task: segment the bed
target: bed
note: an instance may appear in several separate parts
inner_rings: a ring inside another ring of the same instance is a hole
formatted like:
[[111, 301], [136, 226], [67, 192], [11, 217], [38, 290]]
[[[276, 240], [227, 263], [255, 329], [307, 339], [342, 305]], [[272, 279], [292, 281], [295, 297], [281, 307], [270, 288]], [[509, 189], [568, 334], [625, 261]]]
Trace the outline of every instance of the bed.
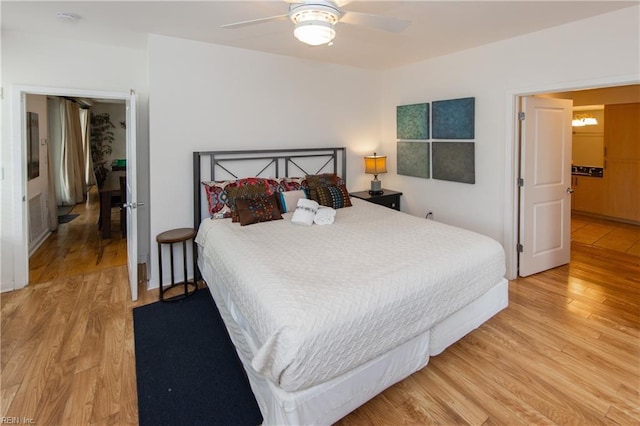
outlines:
[[293, 211], [282, 213], [282, 219], [241, 226], [227, 218], [211, 220], [201, 183], [238, 178], [231, 170], [230, 164], [241, 169], [241, 176], [265, 176], [270, 179], [328, 173], [346, 178], [346, 148], [321, 149], [273, 150], [194, 153], [194, 221], [199, 230], [196, 238], [198, 267], [216, 303], [246, 372], [266, 425], [323, 425], [335, 422], [388, 387], [427, 365], [430, 356], [437, 355], [508, 305], [508, 290], [503, 249], [495, 240], [473, 232], [412, 216], [358, 199], [350, 199], [352, 206], [336, 209], [334, 224], [326, 226], [296, 226], [291, 223]]

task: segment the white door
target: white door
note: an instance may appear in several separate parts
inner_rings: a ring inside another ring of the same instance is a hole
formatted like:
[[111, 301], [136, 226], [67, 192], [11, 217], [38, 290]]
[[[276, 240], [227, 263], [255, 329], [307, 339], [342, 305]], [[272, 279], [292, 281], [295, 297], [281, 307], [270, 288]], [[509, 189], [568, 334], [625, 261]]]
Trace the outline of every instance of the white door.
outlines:
[[127, 213], [126, 217], [128, 273], [132, 299], [134, 302], [138, 297], [138, 275], [137, 264], [138, 260], [137, 247], [137, 207], [142, 204], [137, 204], [136, 145], [136, 97], [135, 93], [132, 89], [130, 95], [126, 101], [126, 155], [127, 159], [126, 188], [126, 201]]
[[570, 258], [571, 208], [571, 184], [572, 100], [529, 97], [522, 97], [522, 106], [525, 118], [521, 122], [520, 207], [519, 248], [519, 276], [526, 276], [569, 263]]

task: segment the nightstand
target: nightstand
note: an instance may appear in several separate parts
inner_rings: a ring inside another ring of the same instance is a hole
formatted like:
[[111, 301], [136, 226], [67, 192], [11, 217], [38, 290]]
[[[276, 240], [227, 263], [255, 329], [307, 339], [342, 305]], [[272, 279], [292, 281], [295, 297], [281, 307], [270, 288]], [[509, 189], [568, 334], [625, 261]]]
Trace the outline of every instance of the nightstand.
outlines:
[[350, 196], [364, 200], [372, 203], [377, 204], [400, 211], [400, 197], [403, 193], [391, 190], [384, 189], [382, 194], [370, 194], [369, 191], [362, 191], [354, 192], [350, 193]]
[[[188, 281], [187, 276], [187, 241], [195, 239], [196, 231], [192, 228], [180, 228], [166, 231], [157, 235], [156, 240], [158, 244], [159, 280], [159, 301], [172, 302], [181, 300], [195, 293], [198, 288], [196, 277], [197, 266], [194, 259], [193, 268], [194, 277], [192, 281]], [[183, 281], [176, 283], [174, 272], [174, 243], [182, 244], [183, 260]], [[163, 278], [162, 247], [164, 243], [169, 245], [171, 280], [169, 285], [163, 286]], [[183, 292], [168, 298], [164, 294], [174, 287], [183, 287]]]

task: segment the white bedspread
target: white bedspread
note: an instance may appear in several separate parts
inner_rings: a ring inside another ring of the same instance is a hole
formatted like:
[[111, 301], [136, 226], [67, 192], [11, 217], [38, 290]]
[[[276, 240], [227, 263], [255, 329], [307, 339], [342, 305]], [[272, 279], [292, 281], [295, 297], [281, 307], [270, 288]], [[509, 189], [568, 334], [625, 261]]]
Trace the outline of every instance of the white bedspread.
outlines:
[[338, 209], [333, 226], [302, 227], [291, 224], [289, 214], [284, 214], [284, 220], [256, 224], [242, 227], [228, 219], [216, 220], [204, 219], [195, 241], [203, 247], [203, 261], [211, 264], [228, 289], [234, 305], [246, 322], [245, 326], [257, 342], [257, 349], [252, 361], [253, 368], [287, 391], [301, 390], [337, 376], [383, 353], [429, 329], [434, 324], [478, 298], [501, 279], [505, 272], [504, 251], [498, 242], [483, 235], [405, 214], [357, 199], [352, 199], [353, 207]]

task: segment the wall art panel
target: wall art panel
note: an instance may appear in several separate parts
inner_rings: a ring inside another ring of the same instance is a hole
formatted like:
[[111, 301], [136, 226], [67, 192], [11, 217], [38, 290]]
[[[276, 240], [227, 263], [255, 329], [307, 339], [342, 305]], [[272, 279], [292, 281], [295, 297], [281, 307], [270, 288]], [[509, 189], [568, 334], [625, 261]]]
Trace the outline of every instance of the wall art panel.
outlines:
[[402, 175], [424, 178], [430, 178], [430, 142], [415, 142], [399, 141], [397, 144], [397, 174]]
[[475, 97], [439, 101], [432, 102], [432, 135], [433, 139], [474, 139], [475, 113]]
[[429, 139], [430, 135], [429, 118], [429, 104], [427, 103], [397, 106], [397, 139], [410, 140], [424, 140]]
[[473, 184], [475, 183], [475, 146], [474, 142], [433, 142], [432, 151], [433, 161], [432, 168], [433, 179], [452, 181]]

